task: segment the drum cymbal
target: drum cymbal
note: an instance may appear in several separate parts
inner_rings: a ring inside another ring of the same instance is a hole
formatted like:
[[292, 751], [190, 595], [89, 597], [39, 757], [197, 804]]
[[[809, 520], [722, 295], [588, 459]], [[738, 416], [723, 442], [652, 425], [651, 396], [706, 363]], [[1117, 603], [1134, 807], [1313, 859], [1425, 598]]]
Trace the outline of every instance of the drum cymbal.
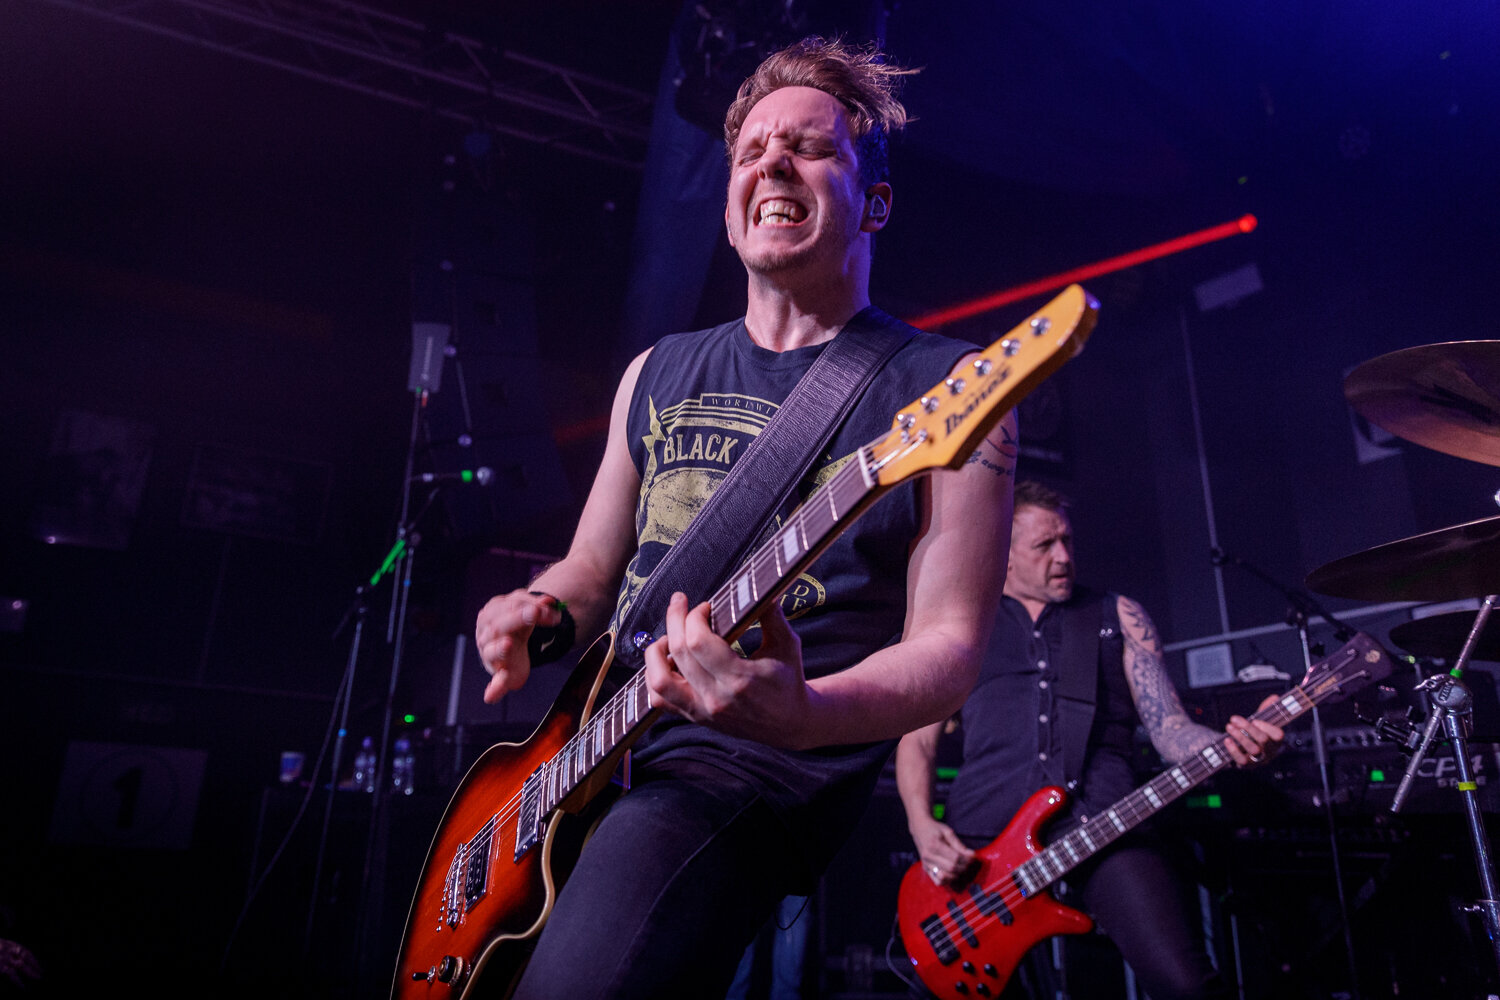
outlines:
[[1477, 598], [1500, 592], [1500, 515], [1447, 528], [1385, 544], [1337, 559], [1314, 570], [1306, 579], [1307, 588], [1318, 594], [1372, 601], [1438, 601]]
[[[1403, 623], [1391, 629], [1389, 636], [1392, 643], [1414, 656], [1456, 661], [1462, 652], [1476, 619], [1477, 611], [1463, 611], [1439, 614]], [[1470, 655], [1471, 660], [1500, 661], [1500, 620], [1492, 616], [1481, 632]]]
[[1345, 378], [1344, 393], [1351, 406], [1369, 421], [1402, 438], [1440, 452], [1500, 467], [1500, 341], [1484, 340], [1441, 343], [1404, 349], [1374, 358], [1358, 366]]

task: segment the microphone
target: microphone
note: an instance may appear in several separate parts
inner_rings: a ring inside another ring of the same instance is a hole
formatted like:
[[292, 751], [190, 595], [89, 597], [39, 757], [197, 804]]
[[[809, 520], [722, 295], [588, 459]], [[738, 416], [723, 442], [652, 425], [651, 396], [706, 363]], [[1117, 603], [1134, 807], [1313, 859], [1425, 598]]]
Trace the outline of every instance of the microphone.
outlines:
[[412, 477], [411, 482], [431, 483], [436, 482], [451, 482], [476, 483], [481, 486], [487, 485], [493, 479], [493, 471], [488, 467], [482, 466], [472, 470], [466, 469], [450, 473], [425, 473]]

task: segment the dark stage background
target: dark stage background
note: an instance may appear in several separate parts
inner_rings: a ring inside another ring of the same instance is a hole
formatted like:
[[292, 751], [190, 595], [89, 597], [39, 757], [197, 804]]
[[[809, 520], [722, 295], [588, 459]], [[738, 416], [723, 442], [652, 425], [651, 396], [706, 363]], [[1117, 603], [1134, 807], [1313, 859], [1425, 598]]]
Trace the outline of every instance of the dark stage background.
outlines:
[[[564, 551], [602, 446], [612, 386], [628, 358], [665, 332], [729, 319], [743, 307], [743, 278], [721, 235], [723, 164], [709, 121], [723, 93], [703, 67], [737, 71], [726, 51], [809, 28], [883, 34], [898, 60], [925, 68], [906, 91], [916, 121], [893, 149], [896, 205], [876, 252], [875, 300], [907, 317], [1253, 213], [1255, 231], [1087, 281], [1103, 310], [1089, 347], [1023, 406], [1024, 471], [1071, 494], [1083, 577], [1140, 599], [1155, 617], [1190, 705], [1211, 723], [1286, 685], [1226, 683], [1209, 668], [1265, 663], [1296, 679], [1304, 660], [1282, 590], [1338, 556], [1496, 514], [1492, 468], [1382, 434], [1345, 404], [1341, 380], [1357, 364], [1402, 347], [1494, 337], [1500, 14], [1479, 0], [1432, 4], [920, 3], [441, 2], [13, 0], [0, 6], [0, 738], [7, 763], [0, 932], [34, 944], [56, 996], [136, 984], [159, 995], [383, 995], [415, 871], [457, 775], [491, 741], [524, 736], [552, 698], [557, 674], [502, 707], [485, 708], [467, 634], [476, 607]], [[1461, 910], [1479, 894], [1448, 760], [1432, 760], [1408, 811], [1388, 813], [1403, 758], [1347, 708], [1325, 718], [1357, 984], [1342, 934], [1330, 836], [1308, 725], [1276, 770], [1220, 779], [1203, 800], [1163, 818], [1202, 882], [1206, 922], [1249, 997], [1482, 996], [1495, 980], [1478, 920]], [[824, 996], [891, 995], [899, 986], [884, 960], [897, 877], [911, 858], [898, 803], [885, 788], [819, 895], [811, 989]], [[324, 793], [340, 680], [354, 668], [342, 771], [363, 736], [408, 734], [418, 749], [417, 793], [394, 801], [382, 837], [371, 837], [369, 795]], [[389, 576], [354, 600], [392, 549], [404, 511], [416, 535], [408, 611], [394, 629]], [[1329, 610], [1377, 636], [1433, 606], [1322, 597]], [[426, 410], [413, 403], [415, 324], [451, 329]], [[1500, 732], [1490, 664], [1475, 665], [1477, 757], [1489, 777]], [[942, 329], [985, 344], [1038, 307], [1040, 295]], [[1102, 982], [1078, 982], [1075, 997], [1128, 990], [1100, 941], [1074, 942]], [[489, 467], [490, 484], [402, 487], [409, 453], [418, 473]], [[1401, 713], [1422, 665], [1406, 665], [1374, 711]], [[300, 779], [278, 781], [283, 750], [307, 755]], [[1209, 561], [1214, 542], [1258, 572]], [[1315, 619], [1312, 640], [1332, 650], [1331, 629]]]

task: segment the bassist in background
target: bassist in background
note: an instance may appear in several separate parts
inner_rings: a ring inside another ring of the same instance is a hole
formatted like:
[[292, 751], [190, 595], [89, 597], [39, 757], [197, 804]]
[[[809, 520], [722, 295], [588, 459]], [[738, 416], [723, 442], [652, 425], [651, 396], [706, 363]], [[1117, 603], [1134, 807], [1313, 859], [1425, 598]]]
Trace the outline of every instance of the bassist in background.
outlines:
[[[785, 895], [811, 893], [820, 872], [856, 823], [897, 738], [956, 712], [974, 682], [999, 600], [1009, 528], [1015, 422], [1007, 416], [963, 468], [900, 484], [841, 536], [734, 648], [718, 637], [705, 610], [678, 593], [665, 610], [666, 634], [647, 648], [644, 669], [651, 705], [667, 712], [634, 747], [631, 790], [616, 801], [586, 844], [538, 939], [516, 995], [527, 999], [722, 997], [747, 945]], [[490, 703], [523, 684], [540, 651], [555, 659], [569, 638], [563, 607], [586, 636], [618, 622], [643, 582], [817, 354], [854, 320], [897, 323], [868, 307], [871, 240], [890, 218], [893, 190], [886, 173], [886, 140], [907, 117], [894, 92], [904, 73], [873, 52], [810, 39], [769, 58], [742, 89], [725, 122], [731, 173], [725, 215], [728, 237], [748, 271], [748, 309], [744, 318], [710, 330], [668, 337], [630, 364], [617, 392], [603, 459], [568, 553], [524, 589], [491, 599], [476, 620], [477, 649], [492, 678], [484, 696]], [[895, 353], [849, 414], [805, 484], [820, 481], [974, 350], [962, 342], [918, 332]], [[722, 581], [703, 581], [702, 596]]]
[[[1190, 721], [1166, 672], [1159, 637], [1145, 610], [1130, 598], [1077, 588], [1067, 500], [1042, 484], [1024, 480], [1016, 485], [1005, 595], [980, 679], [961, 712], [964, 754], [940, 823], [933, 815], [934, 762], [944, 722], [931, 725], [903, 737], [897, 752], [896, 775], [909, 826], [926, 873], [936, 884], [961, 884], [975, 862], [974, 849], [994, 841], [1031, 795], [1048, 784], [1069, 788], [1069, 801], [1043, 842], [1051, 842], [1078, 819], [1108, 808], [1137, 785], [1130, 759], [1133, 732], [1139, 721], [1166, 762], [1175, 764], [1220, 739], [1238, 767], [1262, 762], [1281, 745], [1282, 730], [1268, 723], [1232, 716], [1224, 735]], [[1068, 877], [1082, 908], [1114, 942], [1152, 1000], [1230, 996], [1227, 985], [1214, 970], [1194, 929], [1198, 921], [1182, 902], [1184, 886], [1165, 855], [1140, 831], [1127, 834]]]

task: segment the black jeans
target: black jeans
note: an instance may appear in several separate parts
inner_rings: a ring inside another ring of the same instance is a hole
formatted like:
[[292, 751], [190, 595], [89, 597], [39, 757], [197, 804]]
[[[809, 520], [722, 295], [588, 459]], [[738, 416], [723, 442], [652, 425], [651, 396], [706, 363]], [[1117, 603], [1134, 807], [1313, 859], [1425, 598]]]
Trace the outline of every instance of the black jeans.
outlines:
[[1191, 905], [1185, 880], [1155, 840], [1129, 835], [1069, 877], [1074, 896], [1070, 905], [1080, 905], [1111, 940], [1134, 972], [1139, 986], [1153, 1000], [1218, 1000], [1232, 995], [1224, 978], [1215, 972], [1204, 948], [1197, 911]]
[[645, 779], [614, 804], [581, 852], [578, 865], [560, 894], [515, 995], [516, 1000], [569, 1000], [642, 998], [697, 1000], [724, 996], [746, 947], [785, 896], [806, 880], [784, 825], [753, 788], [707, 768]]

